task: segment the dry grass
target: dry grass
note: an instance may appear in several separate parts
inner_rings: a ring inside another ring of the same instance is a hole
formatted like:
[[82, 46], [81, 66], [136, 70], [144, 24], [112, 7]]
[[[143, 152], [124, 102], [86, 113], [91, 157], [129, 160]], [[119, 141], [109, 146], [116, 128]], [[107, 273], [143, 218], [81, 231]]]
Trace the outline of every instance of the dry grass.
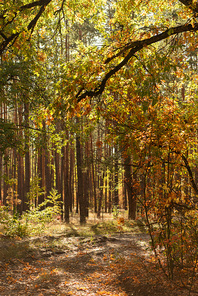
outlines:
[[43, 232], [43, 235], [57, 235], [63, 234], [68, 237], [91, 237], [97, 235], [109, 235], [123, 233], [135, 233], [146, 232], [145, 226], [142, 221], [138, 220], [136, 221], [132, 221], [125, 218], [126, 213], [122, 213], [119, 217], [115, 219], [112, 214], [106, 213], [102, 215], [100, 219], [96, 217], [96, 213], [91, 213], [88, 218], [86, 225], [81, 226], [79, 222], [79, 218], [77, 215], [73, 215], [70, 219], [70, 223], [66, 224], [63, 222], [55, 220], [50, 223], [46, 224], [46, 226]]
[[125, 233], [131, 233], [135, 234], [139, 233], [146, 232], [143, 224], [137, 221], [131, 221], [123, 219], [123, 215], [114, 220], [113, 214], [105, 214], [99, 220], [95, 214], [90, 214], [89, 218], [86, 225], [82, 226], [79, 222], [79, 218], [76, 214], [71, 217], [71, 222], [68, 224], [56, 219], [49, 223], [46, 223], [44, 228], [43, 225], [29, 225], [29, 228], [33, 230], [30, 232], [28, 237], [22, 239], [18, 237], [12, 238], [7, 237], [3, 233], [3, 227], [1, 227], [2, 231], [0, 241], [0, 258], [3, 258], [4, 261], [29, 257], [39, 248], [58, 250], [64, 250], [70, 247], [70, 241], [64, 241], [68, 238], [79, 238], [81, 239], [86, 238], [92, 240], [96, 237], [103, 236], [110, 237], [114, 235], [119, 235]]

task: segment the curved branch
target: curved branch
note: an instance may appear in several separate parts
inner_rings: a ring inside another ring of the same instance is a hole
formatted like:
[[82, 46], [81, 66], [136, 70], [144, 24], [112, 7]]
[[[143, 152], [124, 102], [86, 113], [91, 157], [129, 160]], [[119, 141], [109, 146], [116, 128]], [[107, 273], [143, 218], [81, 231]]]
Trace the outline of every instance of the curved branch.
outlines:
[[193, 12], [198, 13], [198, 1], [188, 0], [178, 0], [187, 7], [191, 9]]
[[186, 168], [188, 172], [189, 177], [191, 185], [192, 185], [192, 189], [193, 188], [196, 195], [196, 197], [194, 197], [194, 201], [198, 202], [198, 197], [197, 199], [198, 193], [198, 188], [193, 176], [193, 174], [187, 159], [183, 154], [181, 156], [184, 162]]
[[198, 23], [195, 23], [193, 26], [190, 24], [173, 27], [159, 34], [143, 40], [132, 42], [128, 44], [118, 53], [110, 58], [106, 59], [105, 63], [107, 64], [114, 59], [121, 56], [125, 53], [126, 53], [126, 55], [123, 60], [119, 63], [112, 69], [108, 72], [106, 74], [97, 87], [93, 90], [89, 91], [84, 89], [84, 90], [83, 94], [82, 91], [76, 95], [77, 101], [78, 102], [87, 97], [94, 97], [102, 94], [105, 88], [106, 84], [107, 81], [123, 67], [125, 66], [134, 55], [136, 53], [142, 49], [147, 46], [168, 38], [169, 37], [176, 34], [185, 32], [190, 31], [197, 31], [198, 29]]
[[40, 10], [39, 11], [32, 21], [30, 22], [27, 28], [29, 28], [27, 29], [33, 31], [35, 26], [36, 26], [37, 21], [38, 21], [42, 14], [45, 10], [46, 5], [50, 3], [52, 1], [50, 0], [44, 2], [49, 2], [46, 4], [41, 6]]
[[19, 10], [22, 11], [22, 10], [32, 8], [38, 6], [45, 6], [49, 4], [49, 2], [53, 1], [51, 0], [40, 0], [38, 1], [37, 1], [23, 5], [24, 6], [21, 6]]
[[[3, 52], [5, 48], [7, 48], [8, 45], [13, 42], [17, 39], [20, 33], [20, 32], [16, 33], [11, 35], [12, 36], [6, 37], [5, 35], [6, 39], [1, 43], [0, 48], [0, 54], [2, 54], [2, 52]], [[3, 49], [1, 52], [1, 48]], [[1, 34], [2, 36], [2, 33]]]
[[[24, 5], [19, 8], [18, 12], [22, 12], [27, 9], [35, 8], [36, 7], [40, 8], [38, 12], [35, 16], [29, 23], [27, 26], [27, 29], [33, 31], [35, 26], [36, 26], [37, 22], [43, 13], [46, 7], [52, 0], [38, 0], [40, 1], [35, 1], [28, 4]], [[3, 31], [2, 29], [1, 31], [1, 35], [5, 40], [0, 43], [0, 56], [6, 48], [13, 42], [13, 40], [17, 39], [18, 37], [22, 32], [23, 31], [19, 31], [17, 32], [12, 34], [8, 37], [7, 38]], [[15, 17], [13, 18], [11, 22], [10, 21], [6, 23], [4, 27], [5, 27], [11, 23], [18, 14], [19, 13], [15, 13]], [[4, 38], [3, 36], [4, 34]]]

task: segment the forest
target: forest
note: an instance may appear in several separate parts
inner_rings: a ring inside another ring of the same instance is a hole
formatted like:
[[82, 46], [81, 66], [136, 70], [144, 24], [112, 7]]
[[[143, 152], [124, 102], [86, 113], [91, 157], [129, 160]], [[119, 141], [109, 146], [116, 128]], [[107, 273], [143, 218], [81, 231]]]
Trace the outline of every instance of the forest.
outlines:
[[[46, 0], [0, 0], [0, 224], [3, 237], [25, 237], [28, 231], [35, 224], [53, 221], [69, 225], [74, 216], [83, 228], [93, 215], [99, 222], [106, 215], [116, 220], [118, 232], [123, 233], [125, 225], [144, 225], [150, 238], [150, 244], [156, 263], [169, 280], [181, 279], [180, 285], [188, 291], [188, 295], [198, 292], [198, 114], [198, 2], [194, 0]], [[90, 295], [81, 293], [76, 295]]]

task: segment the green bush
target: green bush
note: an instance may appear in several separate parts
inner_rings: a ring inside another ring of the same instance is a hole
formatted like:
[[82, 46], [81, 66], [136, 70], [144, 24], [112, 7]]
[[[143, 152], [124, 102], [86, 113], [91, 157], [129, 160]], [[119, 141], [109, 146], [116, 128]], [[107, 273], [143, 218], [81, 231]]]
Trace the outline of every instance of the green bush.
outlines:
[[45, 224], [51, 222], [55, 217], [61, 213], [61, 207], [60, 196], [55, 189], [53, 189], [43, 203], [25, 213], [21, 217], [15, 210], [12, 215], [9, 211], [9, 207], [4, 206], [0, 206], [0, 220], [4, 227], [5, 234], [6, 236], [15, 237], [15, 236], [22, 237], [37, 233], [43, 232], [45, 228]]

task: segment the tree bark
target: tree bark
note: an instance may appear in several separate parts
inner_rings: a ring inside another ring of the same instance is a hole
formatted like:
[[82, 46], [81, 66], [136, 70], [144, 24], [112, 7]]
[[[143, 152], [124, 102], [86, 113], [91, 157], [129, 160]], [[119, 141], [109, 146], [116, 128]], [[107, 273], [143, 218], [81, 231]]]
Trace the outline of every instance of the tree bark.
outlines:
[[24, 197], [22, 205], [22, 209], [23, 211], [27, 211], [30, 207], [30, 201], [28, 195], [28, 194], [30, 191], [30, 180], [31, 174], [30, 161], [30, 157], [29, 138], [29, 133], [28, 129], [29, 125], [29, 103], [25, 103], [24, 106], [24, 118], [25, 126], [27, 127], [25, 131], [25, 174], [24, 193]]
[[126, 156], [128, 157], [125, 157], [124, 161], [125, 177], [125, 181], [127, 193], [128, 199], [128, 218], [134, 220], [136, 219], [136, 193], [133, 185], [133, 181], [134, 181], [132, 176], [131, 167], [131, 161], [130, 156]]
[[[82, 161], [82, 147], [80, 142], [80, 138], [77, 134], [76, 139], [76, 150], [77, 168], [78, 186], [78, 192], [77, 192], [80, 209], [80, 224], [82, 225], [86, 223], [86, 205], [84, 195], [83, 184], [83, 180]], [[79, 123], [79, 121], [80, 120], [76, 119], [76, 122]]]

